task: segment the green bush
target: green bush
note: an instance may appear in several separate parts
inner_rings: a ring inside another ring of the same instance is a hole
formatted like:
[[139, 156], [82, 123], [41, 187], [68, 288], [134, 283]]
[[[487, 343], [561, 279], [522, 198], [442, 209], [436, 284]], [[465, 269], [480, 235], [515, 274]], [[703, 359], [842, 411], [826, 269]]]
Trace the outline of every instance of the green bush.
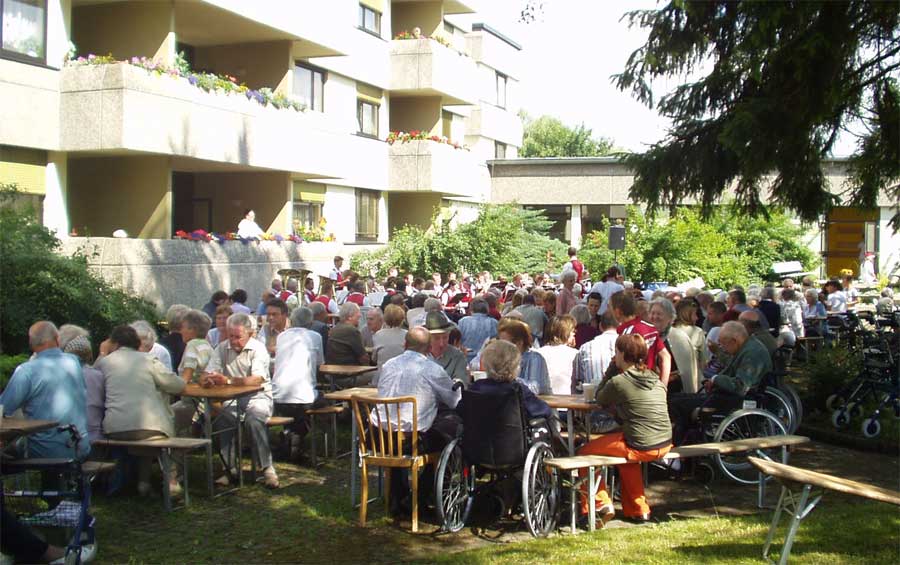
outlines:
[[501, 274], [509, 276], [518, 272], [537, 272], [557, 270], [567, 260], [565, 244], [547, 237], [551, 222], [538, 212], [525, 210], [513, 205], [485, 205], [480, 209], [478, 217], [472, 222], [452, 228], [447, 220], [436, 218], [428, 230], [408, 225], [395, 230], [388, 245], [376, 251], [355, 254], [351, 260], [351, 269], [363, 273], [373, 272], [383, 277], [391, 266], [397, 266], [402, 271], [425, 277], [436, 271], [443, 273], [465, 271], [474, 273], [486, 270], [496, 275]]
[[21, 364], [27, 361], [30, 357], [26, 354], [12, 355], [4, 355], [0, 354], [0, 390], [6, 389], [5, 388], [16, 368]]
[[837, 392], [840, 388], [858, 375], [862, 367], [862, 357], [858, 354], [854, 354], [844, 347], [824, 347], [812, 354], [806, 369], [806, 376], [808, 383], [809, 409], [816, 410], [825, 410], [826, 401], [829, 396]]
[[17, 194], [14, 186], [0, 184], [0, 256], [4, 262], [0, 272], [0, 302], [3, 306], [0, 316], [0, 343], [4, 352], [15, 353], [28, 351], [27, 329], [37, 320], [50, 320], [59, 325], [69, 323], [79, 325], [90, 331], [95, 346], [107, 337], [113, 326], [138, 319], [157, 320], [160, 315], [155, 306], [144, 299], [132, 296], [111, 285], [89, 270], [87, 258], [82, 253], [68, 258], [57, 253], [60, 243], [56, 236], [35, 219], [33, 211], [19, 209], [12, 204]]

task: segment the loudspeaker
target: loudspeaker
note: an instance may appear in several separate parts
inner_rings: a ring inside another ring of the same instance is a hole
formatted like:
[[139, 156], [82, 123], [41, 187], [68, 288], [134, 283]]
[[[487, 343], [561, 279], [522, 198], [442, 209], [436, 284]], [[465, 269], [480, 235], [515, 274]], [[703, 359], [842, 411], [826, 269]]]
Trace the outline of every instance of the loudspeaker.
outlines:
[[608, 248], [611, 250], [623, 250], [625, 247], [625, 227], [620, 225], [614, 225], [609, 227]]

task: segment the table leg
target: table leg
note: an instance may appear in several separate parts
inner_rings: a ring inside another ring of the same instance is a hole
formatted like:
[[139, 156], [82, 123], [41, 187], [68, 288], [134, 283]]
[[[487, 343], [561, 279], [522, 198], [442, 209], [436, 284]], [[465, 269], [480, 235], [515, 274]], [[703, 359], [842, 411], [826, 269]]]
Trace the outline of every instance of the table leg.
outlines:
[[572, 483], [570, 491], [570, 525], [572, 534], [576, 534], [576, 522], [577, 514], [576, 502], [578, 483], [578, 470], [571, 470], [571, 479]]
[[351, 416], [351, 439], [350, 462], [350, 490], [351, 506], [353, 507], [358, 495], [357, 474], [359, 473], [358, 462], [358, 434], [356, 418]]
[[240, 401], [236, 400], [236, 428], [237, 443], [236, 464], [238, 476], [238, 480], [239, 488], [243, 488], [244, 484], [242, 466], [242, 414], [243, 412], [240, 405]]
[[589, 510], [588, 516], [589, 524], [589, 531], [594, 533], [595, 529], [596, 509], [595, 505], [596, 489], [596, 481], [595, 468], [591, 465], [588, 469], [589, 476], [588, 479], [588, 495], [587, 493]]
[[786, 487], [782, 487], [781, 494], [775, 509], [773, 519], [764, 545], [762, 554], [763, 558], [766, 562], [770, 562], [768, 556], [769, 550], [771, 546], [781, 518], [782, 511], [784, 507], [786, 499], [789, 495], [788, 489]]
[[212, 434], [212, 425], [211, 404], [208, 398], [202, 399], [204, 407], [204, 430], [205, 436], [209, 441], [206, 447], [207, 467], [208, 491], [211, 499], [214, 495], [213, 459]]
[[786, 565], [788, 560], [795, 536], [801, 522], [814, 507], [818, 501], [818, 499], [814, 501], [807, 507], [807, 503], [812, 489], [812, 485], [806, 484], [803, 488], [798, 500], [794, 505], [792, 518], [781, 554], [779, 560], [779, 565]]
[[570, 456], [575, 456], [574, 437], [575, 433], [574, 424], [573, 414], [573, 410], [569, 409], [567, 412], [567, 419], [568, 441], [568, 450]]

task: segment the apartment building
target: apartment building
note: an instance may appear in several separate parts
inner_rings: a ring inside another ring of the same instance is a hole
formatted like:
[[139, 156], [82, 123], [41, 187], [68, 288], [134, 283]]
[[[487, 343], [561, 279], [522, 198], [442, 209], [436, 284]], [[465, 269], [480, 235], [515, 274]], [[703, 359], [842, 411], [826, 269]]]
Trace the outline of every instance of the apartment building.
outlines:
[[[0, 183], [14, 183], [41, 212], [45, 224], [60, 233], [108, 237], [121, 228], [133, 239], [170, 239], [177, 230], [235, 231], [245, 209], [253, 208], [262, 229], [284, 235], [321, 225], [343, 245], [384, 244], [392, 230], [407, 223], [428, 224], [436, 210], [460, 220], [471, 216], [474, 203], [488, 201], [491, 181], [486, 160], [515, 157], [523, 133], [515, 106], [520, 46], [487, 24], [463, 25], [460, 21], [477, 21], [476, 0], [148, 0], [0, 0]], [[387, 143], [392, 131], [420, 133]]]

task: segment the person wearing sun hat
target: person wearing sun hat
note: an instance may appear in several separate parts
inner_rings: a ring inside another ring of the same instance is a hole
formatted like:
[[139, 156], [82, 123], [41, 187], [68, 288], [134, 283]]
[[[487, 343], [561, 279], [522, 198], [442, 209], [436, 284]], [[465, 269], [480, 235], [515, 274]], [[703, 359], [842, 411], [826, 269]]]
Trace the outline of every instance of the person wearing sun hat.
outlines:
[[449, 335], [455, 326], [442, 311], [433, 311], [427, 313], [425, 320], [425, 329], [431, 334], [429, 358], [437, 363], [454, 380], [459, 380], [468, 385], [470, 380], [466, 367], [467, 363], [466, 356], [458, 349], [449, 344]]

